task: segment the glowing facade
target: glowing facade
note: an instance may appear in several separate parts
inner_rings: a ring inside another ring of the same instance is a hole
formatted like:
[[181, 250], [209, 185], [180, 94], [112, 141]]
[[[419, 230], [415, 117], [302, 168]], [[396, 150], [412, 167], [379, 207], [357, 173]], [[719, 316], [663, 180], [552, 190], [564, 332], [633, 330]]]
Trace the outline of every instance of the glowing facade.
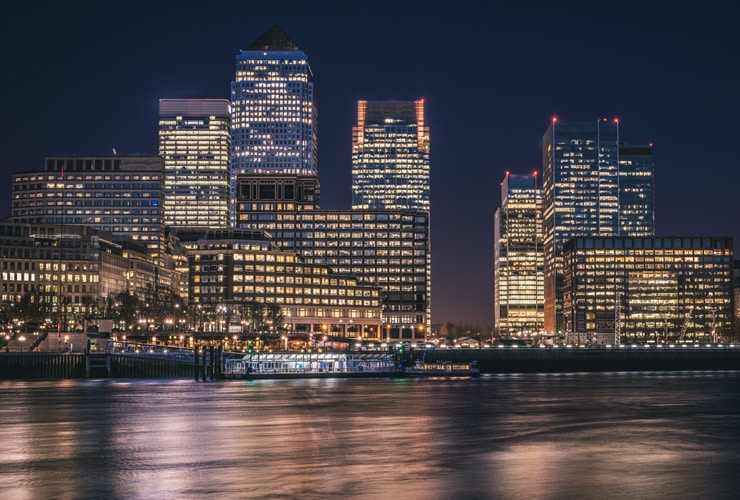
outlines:
[[274, 26], [236, 55], [236, 76], [231, 85], [231, 131], [232, 135], [231, 176], [232, 210], [236, 194], [236, 176], [243, 174], [274, 174], [315, 175], [317, 171], [317, 109], [314, 92], [313, 76], [306, 54], [279, 27]]
[[531, 335], [542, 331], [544, 314], [543, 279], [542, 206], [542, 188], [537, 185], [537, 175], [513, 175], [507, 172], [502, 184], [502, 206], [495, 212], [494, 223], [494, 327], [498, 329], [499, 334], [504, 336]]
[[358, 101], [358, 123], [353, 129], [352, 160], [352, 209], [418, 210], [430, 211], [430, 171], [429, 128], [425, 125], [424, 100], [414, 101]]
[[225, 100], [173, 99], [161, 99], [159, 105], [159, 153], [165, 160], [165, 225], [170, 226], [197, 226], [215, 228], [228, 227], [229, 203], [230, 112], [229, 102]]
[[282, 249], [298, 252], [306, 262], [327, 265], [340, 274], [356, 276], [361, 284], [380, 286], [383, 308], [384, 340], [424, 340], [431, 326], [431, 263], [428, 212], [396, 210], [326, 210], [318, 208], [318, 179], [306, 177], [253, 175], [238, 177], [237, 225], [242, 228], [267, 230]]
[[732, 281], [733, 243], [731, 238], [705, 237], [600, 237], [577, 237], [564, 245], [563, 290], [564, 328], [566, 332], [611, 333], [619, 330], [621, 343], [670, 343], [684, 341], [705, 343], [716, 341], [718, 336], [730, 333], [732, 328]]
[[324, 333], [328, 335], [355, 338], [359, 340], [381, 340], [381, 305], [380, 290], [377, 286], [363, 285], [354, 277], [336, 273], [326, 265], [308, 262], [295, 252], [283, 250], [273, 243], [269, 235], [262, 231], [232, 229], [210, 231], [198, 239], [196, 245], [190, 245], [189, 257], [191, 301], [197, 306], [217, 311], [219, 306], [231, 316], [238, 316], [237, 312], [251, 303], [279, 307], [281, 312], [279, 317], [282, 328], [288, 332]]
[[162, 257], [164, 249], [164, 161], [158, 156], [113, 155], [109, 156], [57, 156], [45, 158], [45, 171], [32, 171], [13, 174], [13, 199], [10, 221], [36, 224], [89, 225], [111, 233], [116, 241], [130, 238], [144, 244], [151, 256]]
[[556, 332], [562, 330], [562, 245], [571, 238], [579, 236], [619, 234], [619, 125], [617, 121], [609, 122], [605, 120], [563, 122], [553, 119], [543, 138], [544, 262], [544, 287], [545, 307], [544, 328], [546, 332]]
[[57, 310], [60, 297], [65, 319], [65, 332], [74, 328], [75, 317], [91, 317], [98, 313], [99, 301], [126, 289], [126, 274], [128, 267], [120, 246], [112, 243], [110, 234], [84, 226], [66, 226], [62, 229], [59, 225], [18, 223], [6, 222], [0, 223], [0, 301], [20, 303], [24, 296], [31, 296], [39, 305], [39, 310], [52, 318]]

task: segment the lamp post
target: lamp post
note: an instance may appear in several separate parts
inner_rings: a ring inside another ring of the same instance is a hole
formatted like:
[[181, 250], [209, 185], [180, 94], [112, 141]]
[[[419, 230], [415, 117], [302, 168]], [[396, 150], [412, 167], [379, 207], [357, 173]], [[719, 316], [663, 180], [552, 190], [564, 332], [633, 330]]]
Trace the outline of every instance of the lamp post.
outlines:
[[20, 344], [19, 350], [22, 351], [23, 351], [23, 342], [25, 341], [25, 337], [22, 335], [21, 335], [18, 340], [19, 340], [19, 346]]

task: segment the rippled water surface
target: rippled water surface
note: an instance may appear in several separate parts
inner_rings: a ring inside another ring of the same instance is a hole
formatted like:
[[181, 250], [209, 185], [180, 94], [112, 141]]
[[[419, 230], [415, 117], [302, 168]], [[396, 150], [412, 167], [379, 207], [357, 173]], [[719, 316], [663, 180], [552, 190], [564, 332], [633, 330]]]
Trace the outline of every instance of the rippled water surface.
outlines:
[[409, 379], [237, 381], [226, 382], [93, 380], [67, 381], [0, 382], [0, 499], [85, 498], [338, 498], [423, 499], [510, 498], [518, 499], [667, 498], [739, 498], [740, 482], [740, 372], [705, 372], [699, 373], [528, 375], [483, 376], [473, 380], [413, 380]]

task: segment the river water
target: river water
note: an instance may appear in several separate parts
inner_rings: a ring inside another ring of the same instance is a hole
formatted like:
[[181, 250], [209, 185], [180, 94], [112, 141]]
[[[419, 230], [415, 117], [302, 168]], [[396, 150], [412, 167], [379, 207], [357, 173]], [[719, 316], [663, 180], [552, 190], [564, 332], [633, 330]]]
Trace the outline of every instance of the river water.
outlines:
[[623, 373], [487, 375], [471, 380], [392, 379], [195, 382], [190, 380], [89, 380], [0, 382], [0, 499], [156, 498], [160, 500], [188, 498], [551, 499], [737, 498], [740, 491], [740, 372]]

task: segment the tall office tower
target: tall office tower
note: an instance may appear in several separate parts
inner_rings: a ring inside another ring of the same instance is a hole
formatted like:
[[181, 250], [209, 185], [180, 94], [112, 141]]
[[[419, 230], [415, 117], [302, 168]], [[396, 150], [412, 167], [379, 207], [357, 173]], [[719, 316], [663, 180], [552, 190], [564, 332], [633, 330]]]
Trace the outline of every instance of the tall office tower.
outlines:
[[640, 236], [654, 236], [654, 168], [652, 154], [652, 145], [636, 146], [621, 144], [619, 148], [619, 199], [620, 209], [619, 226], [621, 235]]
[[306, 55], [291, 38], [280, 28], [275, 25], [236, 55], [236, 76], [231, 85], [231, 131], [232, 135], [231, 176], [231, 225], [234, 225], [234, 213], [236, 194], [236, 176], [244, 174], [266, 174], [317, 175], [317, 108], [314, 91], [313, 75]]
[[604, 120], [563, 122], [553, 119], [543, 138], [543, 179], [544, 221], [543, 231], [544, 243], [544, 295], [545, 301], [544, 330], [549, 333], [562, 332], [562, 245], [572, 237], [598, 235], [615, 236], [619, 234], [619, 125], [617, 120], [610, 122]]
[[424, 100], [414, 101], [358, 101], [358, 123], [353, 129], [352, 160], [352, 209], [420, 210], [430, 211], [430, 144], [429, 129], [425, 124]]
[[159, 99], [159, 153], [165, 160], [165, 225], [170, 226], [196, 226], [214, 228], [224, 228], [228, 226], [229, 206], [230, 108], [228, 100], [212, 99]]
[[501, 187], [501, 207], [496, 211], [494, 219], [494, 325], [502, 336], [531, 336], [542, 331], [544, 314], [543, 279], [542, 203], [542, 188], [537, 185], [537, 175], [513, 175], [507, 172]]
[[144, 244], [151, 257], [162, 258], [164, 250], [163, 188], [165, 171], [163, 159], [158, 156], [113, 155], [109, 156], [61, 156], [45, 157], [45, 171], [30, 171], [13, 174], [13, 197], [10, 221], [36, 224], [89, 225], [99, 230], [110, 232], [117, 242], [129, 238]]

